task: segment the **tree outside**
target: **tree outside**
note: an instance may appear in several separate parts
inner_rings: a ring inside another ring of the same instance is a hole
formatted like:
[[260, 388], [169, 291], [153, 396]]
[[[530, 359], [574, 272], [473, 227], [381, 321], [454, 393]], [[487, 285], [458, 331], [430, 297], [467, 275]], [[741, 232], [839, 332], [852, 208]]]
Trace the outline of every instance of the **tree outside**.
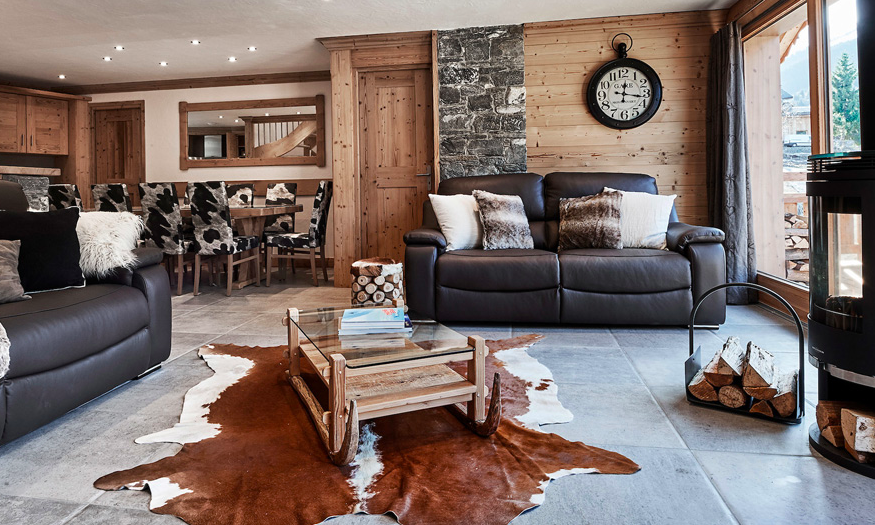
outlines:
[[843, 53], [841, 58], [834, 68], [831, 81], [832, 93], [832, 109], [833, 139], [835, 144], [841, 141], [852, 141], [858, 148], [861, 140], [859, 88], [857, 84], [857, 67], [850, 59], [848, 53]]

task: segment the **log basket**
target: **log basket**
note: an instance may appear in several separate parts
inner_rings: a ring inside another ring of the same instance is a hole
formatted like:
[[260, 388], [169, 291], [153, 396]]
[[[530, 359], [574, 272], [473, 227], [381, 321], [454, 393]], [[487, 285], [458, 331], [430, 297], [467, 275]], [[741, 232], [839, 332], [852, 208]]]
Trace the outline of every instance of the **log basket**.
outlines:
[[[705, 292], [692, 309], [689, 322], [689, 357], [685, 363], [685, 389], [687, 400], [691, 403], [712, 408], [788, 424], [801, 424], [804, 415], [805, 395], [804, 383], [805, 343], [803, 325], [798, 315], [789, 303], [777, 293], [763, 286], [749, 283], [726, 283], [714, 287]], [[793, 414], [788, 417], [781, 417], [777, 415], [771, 417], [761, 414], [749, 412], [750, 403], [740, 408], [731, 408], [716, 401], [712, 402], [700, 400], [691, 394], [688, 387], [693, 378], [703, 366], [701, 352], [701, 346], [695, 347], [694, 334], [695, 318], [700, 307], [709, 296], [718, 291], [730, 287], [741, 287], [750, 288], [771, 295], [785, 307], [794, 319], [798, 333], [799, 343], [799, 367], [797, 379], [797, 393], [796, 407]]]

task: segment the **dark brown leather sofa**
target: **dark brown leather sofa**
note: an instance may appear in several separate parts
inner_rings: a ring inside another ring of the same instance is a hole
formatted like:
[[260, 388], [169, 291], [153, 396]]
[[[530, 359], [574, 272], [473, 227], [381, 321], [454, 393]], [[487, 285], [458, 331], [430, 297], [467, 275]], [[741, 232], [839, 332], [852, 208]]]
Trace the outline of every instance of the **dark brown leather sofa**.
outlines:
[[[6, 330], [11, 343], [9, 372], [0, 381], [0, 444], [7, 443], [48, 423], [80, 405], [157, 366], [169, 356], [171, 345], [171, 309], [169, 279], [166, 272], [160, 265], [163, 255], [159, 249], [143, 248], [137, 250], [138, 263], [132, 270], [118, 269], [110, 278], [89, 283], [84, 287], [33, 294], [32, 299], [0, 305], [0, 321]], [[28, 209], [20, 186], [6, 182], [0, 185], [0, 209], [22, 211]]]
[[[502, 194], [518, 195], [522, 198], [534, 240], [534, 250], [466, 250], [446, 251], [446, 240], [440, 230], [430, 203], [426, 201], [422, 227], [406, 233], [405, 269], [407, 284], [407, 302], [412, 312], [442, 321], [558, 323], [613, 325], [686, 325], [694, 302], [709, 288], [725, 282], [724, 233], [715, 228], [693, 226], [678, 222], [676, 211], [672, 210], [667, 235], [668, 251], [648, 249], [577, 249], [558, 252], [559, 199], [597, 194], [605, 187], [657, 194], [656, 180], [647, 175], [620, 173], [557, 173], [544, 176], [527, 173], [458, 178], [442, 181], [437, 192], [444, 195], [469, 194], [476, 189]], [[725, 321], [725, 294], [718, 292], [705, 301], [697, 316], [697, 325], [719, 325]]]

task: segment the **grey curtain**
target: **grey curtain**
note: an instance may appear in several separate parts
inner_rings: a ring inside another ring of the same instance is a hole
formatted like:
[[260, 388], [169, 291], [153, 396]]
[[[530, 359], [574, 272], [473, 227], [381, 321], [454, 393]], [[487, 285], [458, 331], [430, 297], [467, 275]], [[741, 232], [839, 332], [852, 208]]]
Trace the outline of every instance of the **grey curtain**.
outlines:
[[[756, 257], [754, 239], [744, 97], [743, 54], [741, 35], [738, 25], [733, 23], [723, 28], [711, 37], [706, 114], [706, 172], [710, 223], [725, 232], [725, 246], [727, 257], [727, 282], [756, 282]], [[732, 304], [746, 304], [756, 300], [756, 294], [751, 290], [736, 287], [727, 289], [727, 303]]]

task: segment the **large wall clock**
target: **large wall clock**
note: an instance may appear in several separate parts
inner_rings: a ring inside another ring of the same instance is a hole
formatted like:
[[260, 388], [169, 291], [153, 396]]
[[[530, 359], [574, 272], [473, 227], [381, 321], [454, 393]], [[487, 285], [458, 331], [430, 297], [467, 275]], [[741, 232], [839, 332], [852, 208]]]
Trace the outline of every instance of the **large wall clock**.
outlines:
[[662, 98], [662, 88], [660, 80], [653, 68], [641, 61], [627, 57], [627, 51], [632, 46], [622, 42], [613, 47], [618, 34], [612, 41], [612, 47], [620, 57], [603, 65], [591, 77], [587, 90], [587, 102], [593, 116], [603, 125], [616, 129], [631, 129], [642, 125], [652, 118], [659, 108]]

